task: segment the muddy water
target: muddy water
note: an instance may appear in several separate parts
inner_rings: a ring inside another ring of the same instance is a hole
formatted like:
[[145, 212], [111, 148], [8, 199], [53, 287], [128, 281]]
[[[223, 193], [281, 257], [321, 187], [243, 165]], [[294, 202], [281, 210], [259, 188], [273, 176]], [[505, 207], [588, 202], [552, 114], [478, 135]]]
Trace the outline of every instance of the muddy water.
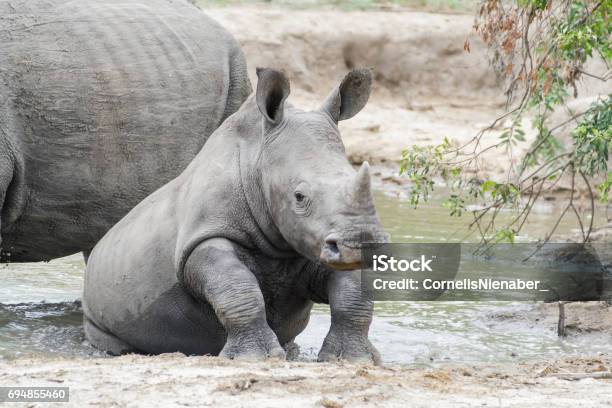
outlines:
[[[534, 306], [529, 303], [487, 302], [378, 302], [376, 306], [376, 316], [371, 331], [371, 339], [380, 351], [385, 362], [426, 365], [444, 362], [481, 362], [539, 358], [568, 354], [609, 351], [609, 341], [582, 341], [574, 339], [559, 340], [553, 327], [532, 324], [518, 319], [493, 319], [494, 315], [518, 315]], [[0, 265], [0, 358], [17, 358], [28, 354], [102, 356], [84, 341], [81, 324], [82, 315], [79, 302], [83, 281], [83, 262], [80, 254], [46, 263]], [[415, 211], [405, 200], [379, 192], [376, 195], [377, 206], [383, 223], [395, 242], [466, 242], [476, 239], [465, 228], [467, 219], [449, 217], [437, 198]], [[301, 346], [303, 358], [314, 358], [329, 326], [329, 312], [326, 306], [316, 306], [307, 330], [295, 341]], [[535, 216], [519, 240], [528, 241], [544, 235], [556, 220], [558, 209], [551, 204], [536, 209]], [[561, 222], [560, 233], [570, 233], [576, 226], [572, 221]]]

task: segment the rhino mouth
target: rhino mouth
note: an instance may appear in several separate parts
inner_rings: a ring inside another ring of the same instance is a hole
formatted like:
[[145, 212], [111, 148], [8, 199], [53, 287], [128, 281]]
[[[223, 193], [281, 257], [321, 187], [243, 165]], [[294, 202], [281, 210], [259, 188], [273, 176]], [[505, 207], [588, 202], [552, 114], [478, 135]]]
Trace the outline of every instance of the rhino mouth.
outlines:
[[361, 269], [362, 264], [361, 261], [357, 262], [350, 262], [340, 261], [328, 260], [320, 259], [320, 262], [329, 268], [334, 270], [341, 271], [350, 271], [357, 270]]
[[366, 234], [361, 233], [358, 239], [341, 239], [339, 235], [335, 233], [330, 234], [325, 240], [321, 252], [319, 259], [325, 265], [333, 269], [340, 270], [351, 270], [360, 269], [362, 265], [362, 248], [367, 244], [376, 244], [389, 242], [389, 235], [381, 232], [375, 235], [370, 233]]

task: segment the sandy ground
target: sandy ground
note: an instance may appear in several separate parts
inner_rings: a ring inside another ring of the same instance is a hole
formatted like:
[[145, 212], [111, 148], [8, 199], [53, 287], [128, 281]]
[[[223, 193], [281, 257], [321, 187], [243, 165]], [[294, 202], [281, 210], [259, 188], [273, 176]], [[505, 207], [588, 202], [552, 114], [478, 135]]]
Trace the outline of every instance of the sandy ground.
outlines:
[[[388, 365], [381, 367], [343, 363], [318, 363], [310, 361], [275, 361], [257, 362], [231, 361], [213, 357], [188, 357], [178, 353], [155, 356], [128, 355], [120, 357], [73, 358], [25, 356], [9, 361], [0, 361], [0, 386], [58, 386], [70, 388], [70, 406], [168, 407], [173, 406], [274, 407], [353, 407], [357, 406], [440, 407], [492, 406], [499, 407], [595, 407], [612, 405], [612, 353], [572, 356], [534, 361], [468, 364], [450, 363], [437, 364], [429, 367]], [[566, 304], [568, 340], [573, 341], [578, 336], [584, 341], [606, 338], [612, 345], [612, 308], [602, 301]], [[539, 304], [527, 311], [491, 314], [491, 321], [519, 320], [529, 325], [555, 327], [557, 322], [557, 304]], [[26, 406], [41, 406], [45, 404], [29, 404]]]
[[[610, 406], [612, 402], [612, 380], [592, 378], [573, 380], [558, 377], [573, 373], [588, 373], [592, 376], [606, 376], [612, 366], [612, 357], [607, 355], [515, 364], [455, 366], [451, 365], [432, 368], [371, 367], [346, 364], [328, 364], [272, 361], [263, 363], [232, 362], [210, 357], [186, 357], [180, 354], [168, 354], [152, 357], [131, 355], [109, 359], [21, 359], [15, 362], [0, 363], [0, 384], [7, 386], [70, 386], [70, 406], [131, 406], [164, 407], [174, 406], [273, 407], [353, 407], [357, 406], [440, 407], [490, 406], [501, 407], [581, 407]], [[30, 404], [37, 407], [45, 404]]]

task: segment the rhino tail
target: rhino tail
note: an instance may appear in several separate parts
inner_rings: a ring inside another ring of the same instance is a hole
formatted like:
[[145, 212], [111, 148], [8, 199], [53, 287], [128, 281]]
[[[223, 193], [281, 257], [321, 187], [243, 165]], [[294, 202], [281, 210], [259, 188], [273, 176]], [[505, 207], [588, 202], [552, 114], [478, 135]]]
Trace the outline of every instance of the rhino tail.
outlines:
[[240, 47], [236, 44], [233, 48], [230, 54], [229, 67], [229, 76], [228, 93], [224, 112], [222, 122], [228, 117], [237, 111], [252, 92], [252, 86], [248, 76], [247, 66], [245, 57]]

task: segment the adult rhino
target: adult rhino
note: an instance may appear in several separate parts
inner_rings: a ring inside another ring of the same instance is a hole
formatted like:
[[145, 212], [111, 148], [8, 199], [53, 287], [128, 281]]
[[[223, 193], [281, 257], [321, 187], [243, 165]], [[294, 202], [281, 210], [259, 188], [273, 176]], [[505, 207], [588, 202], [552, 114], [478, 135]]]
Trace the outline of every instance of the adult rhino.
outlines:
[[133, 351], [156, 353], [179, 351], [188, 354], [218, 354], [231, 358], [284, 357], [284, 348], [306, 327], [313, 302], [330, 303], [331, 327], [319, 355], [320, 360], [337, 359], [378, 361], [378, 353], [367, 338], [372, 316], [372, 303], [355, 272], [341, 270], [360, 267], [360, 246], [364, 241], [386, 242], [388, 236], [382, 231], [373, 203], [367, 162], [356, 172], [348, 162], [336, 122], [352, 117], [367, 103], [371, 80], [369, 70], [351, 71], [317, 111], [306, 112], [284, 104], [289, 92], [289, 81], [278, 70], [258, 70], [257, 92], [213, 134], [194, 160], [181, 175], [152, 194], [117, 223], [93, 249], [86, 268], [83, 304], [85, 335], [94, 346], [115, 354]]
[[239, 47], [229, 33], [186, 1], [158, 0], [13, 0], [0, 2], [0, 188], [2, 261], [41, 261], [91, 249], [110, 227], [146, 196], [179, 174], [192, 160], [213, 131], [240, 106], [252, 90], [247, 76], [245, 60]]

